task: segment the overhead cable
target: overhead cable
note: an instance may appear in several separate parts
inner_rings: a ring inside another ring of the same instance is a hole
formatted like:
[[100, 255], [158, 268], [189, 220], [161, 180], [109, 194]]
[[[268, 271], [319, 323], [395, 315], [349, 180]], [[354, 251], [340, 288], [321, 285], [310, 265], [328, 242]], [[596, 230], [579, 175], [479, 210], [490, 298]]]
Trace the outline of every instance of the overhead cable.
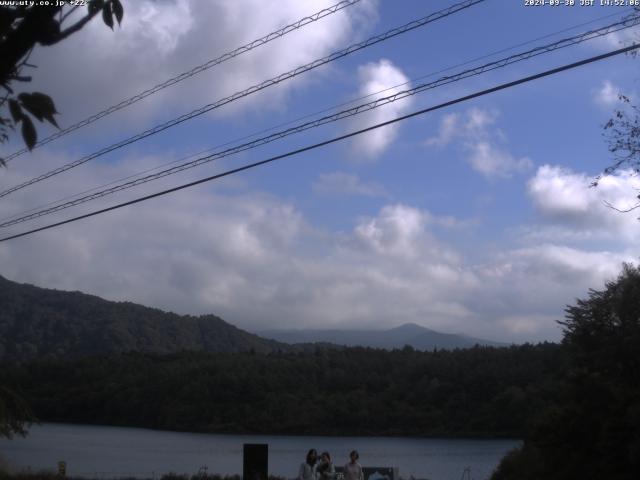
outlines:
[[640, 49], [640, 44], [635, 44], [586, 59], [522, 78], [483, 90], [405, 115], [311, 145], [268, 158], [264, 160], [242, 166], [178, 186], [85, 214], [16, 234], [0, 238], [0, 242], [8, 241], [98, 215], [152, 199], [231, 175], [237, 173], [248, 170], [325, 146], [386, 126], [434, 111], [519, 85], [602, 60], [618, 55]]
[[635, 10], [631, 8], [620, 12], [610, 13], [582, 23], [577, 24], [489, 53], [418, 77], [414, 77], [404, 82], [364, 95], [295, 118], [225, 142], [168, 162], [162, 163], [148, 169], [131, 174], [59, 199], [35, 206], [27, 210], [0, 218], [0, 222], [28, 214], [65, 201], [73, 199], [118, 183], [123, 182], [169, 166], [177, 164], [241, 141], [261, 135], [268, 132], [272, 132], [297, 122], [323, 114], [368, 98], [379, 96], [383, 93], [395, 90], [399, 88], [436, 75], [450, 71], [456, 68], [472, 64], [478, 61], [493, 57], [498, 54], [514, 50], [520, 47], [542, 40], [616, 16], [622, 13], [629, 13]]
[[574, 45], [640, 24], [640, 15], [606, 26], [519, 53], [430, 82], [421, 84], [413, 88], [405, 90], [329, 115], [284, 130], [208, 155], [138, 178], [97, 191], [51, 207], [41, 209], [0, 223], [0, 228], [7, 227], [47, 215], [121, 191], [226, 157], [267, 144], [285, 137], [360, 114], [426, 91], [501, 68], [551, 52]]
[[[319, 20], [361, 1], [362, 0], [343, 0], [336, 4], [308, 16], [237, 48], [218, 57], [210, 60], [187, 71], [166, 80], [129, 98], [109, 107], [78, 122], [58, 131], [36, 143], [34, 148], [47, 144], [113, 113], [131, 105], [149, 96], [218, 65], [299, 29], [304, 26]], [[8, 162], [30, 150], [27, 148], [23, 148], [4, 158]]]
[[186, 114], [163, 123], [83, 157], [40, 175], [20, 184], [0, 192], [0, 198], [86, 163], [113, 151], [158, 133], [239, 99], [245, 97], [314, 69], [363, 49], [449, 16], [486, 0], [466, 0], [446, 8], [380, 34], [319, 59], [294, 69], [212, 103], [203, 106]]

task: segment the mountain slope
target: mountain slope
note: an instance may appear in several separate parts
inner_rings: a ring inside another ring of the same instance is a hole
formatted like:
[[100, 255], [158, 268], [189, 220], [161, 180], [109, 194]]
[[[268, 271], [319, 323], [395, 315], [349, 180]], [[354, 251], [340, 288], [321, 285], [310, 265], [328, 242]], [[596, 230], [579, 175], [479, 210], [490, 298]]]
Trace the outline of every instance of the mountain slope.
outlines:
[[260, 336], [288, 343], [296, 343], [329, 342], [339, 345], [368, 347], [390, 349], [403, 348], [406, 344], [418, 350], [469, 348], [477, 344], [489, 346], [505, 346], [500, 343], [471, 337], [463, 335], [441, 333], [413, 323], [409, 323], [389, 330], [340, 330], [336, 329], [328, 330], [313, 329], [305, 330], [268, 330], [257, 332]]
[[238, 328], [213, 315], [195, 316], [182, 316], [128, 302], [113, 302], [79, 292], [70, 292], [48, 289], [12, 282], [0, 276], [0, 361], [22, 362], [38, 358], [70, 358], [132, 351], [162, 353], [172, 353], [182, 351], [234, 352], [254, 350], [261, 353], [276, 350], [287, 350], [289, 346], [261, 338]]

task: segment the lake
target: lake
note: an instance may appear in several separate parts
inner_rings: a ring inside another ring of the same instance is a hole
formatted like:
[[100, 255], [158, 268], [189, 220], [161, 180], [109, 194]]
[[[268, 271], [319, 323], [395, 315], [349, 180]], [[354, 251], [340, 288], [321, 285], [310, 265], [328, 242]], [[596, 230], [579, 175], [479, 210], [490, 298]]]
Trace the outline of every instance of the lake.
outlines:
[[128, 476], [151, 478], [170, 472], [193, 474], [206, 465], [209, 473], [242, 474], [242, 451], [244, 443], [267, 443], [269, 447], [269, 473], [290, 478], [296, 477], [299, 466], [309, 448], [330, 452], [335, 465], [344, 465], [350, 450], [357, 449], [360, 453], [360, 461], [363, 466], [383, 466], [398, 467], [400, 476], [407, 479], [411, 476], [431, 480], [460, 479], [465, 467], [471, 467], [471, 479], [480, 480], [488, 477], [506, 452], [520, 444], [517, 440], [432, 439], [372, 437], [332, 437], [202, 434], [160, 431], [147, 429], [46, 423], [32, 427], [27, 438], [0, 439], [0, 455], [13, 469], [54, 470], [59, 460], [67, 461], [67, 474], [105, 478]]

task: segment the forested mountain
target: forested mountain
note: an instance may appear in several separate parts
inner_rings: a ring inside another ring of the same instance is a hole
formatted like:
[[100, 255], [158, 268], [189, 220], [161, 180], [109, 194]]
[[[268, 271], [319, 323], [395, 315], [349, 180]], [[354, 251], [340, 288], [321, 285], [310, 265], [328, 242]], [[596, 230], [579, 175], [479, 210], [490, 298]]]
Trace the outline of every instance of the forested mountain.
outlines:
[[269, 330], [257, 332], [257, 334], [263, 337], [287, 343], [304, 343], [325, 342], [338, 345], [367, 347], [388, 349], [401, 348], [408, 345], [418, 350], [469, 348], [476, 345], [489, 346], [507, 346], [499, 343], [458, 334], [450, 334], [438, 332], [416, 324], [409, 323], [387, 330], [353, 330], [331, 329]]
[[[0, 276], [0, 361], [23, 362], [38, 359], [69, 358], [134, 351], [163, 354], [184, 351], [229, 352], [253, 351], [261, 353], [307, 349], [313, 343], [393, 349], [408, 345], [419, 350], [467, 348], [477, 345], [501, 345], [497, 343], [464, 336], [440, 333], [415, 324], [408, 324], [386, 331], [334, 330], [273, 330], [261, 332], [259, 336], [237, 328], [214, 315], [184, 316], [128, 302], [115, 302], [79, 292], [68, 292], [12, 282]], [[294, 346], [287, 344], [308, 344]]]
[[164, 356], [135, 353], [75, 360], [40, 362], [0, 369], [0, 383], [22, 393], [40, 420], [82, 423], [133, 426], [190, 431], [210, 432], [354, 435], [467, 436], [521, 436], [536, 414], [550, 403], [558, 390], [556, 374], [563, 369], [565, 351], [556, 343], [497, 348], [481, 347], [450, 351], [421, 352], [409, 347], [399, 350], [317, 347], [314, 352], [257, 354], [245, 353], [182, 353]]
[[264, 353], [279, 349], [286, 350], [289, 346], [273, 341], [264, 339], [237, 328], [214, 315], [194, 316], [182, 316], [128, 302], [113, 302], [79, 292], [68, 292], [42, 288], [10, 281], [0, 276], [0, 362], [21, 362], [37, 359], [70, 358], [133, 351], [155, 353], [170, 353], [184, 351], [231, 352], [253, 351]]

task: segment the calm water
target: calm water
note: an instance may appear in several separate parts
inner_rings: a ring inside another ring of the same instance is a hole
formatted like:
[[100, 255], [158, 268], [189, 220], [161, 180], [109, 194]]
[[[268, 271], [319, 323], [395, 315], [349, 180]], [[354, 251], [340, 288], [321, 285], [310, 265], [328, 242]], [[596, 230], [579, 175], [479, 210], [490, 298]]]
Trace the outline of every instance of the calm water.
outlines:
[[67, 461], [67, 474], [95, 477], [115, 477], [127, 475], [150, 478], [166, 472], [195, 473], [203, 466], [207, 465], [209, 473], [230, 474], [242, 474], [242, 443], [267, 443], [269, 447], [269, 473], [294, 478], [308, 448], [330, 451], [336, 465], [345, 464], [349, 450], [358, 449], [362, 466], [393, 466], [399, 468], [399, 475], [404, 478], [414, 477], [438, 480], [460, 480], [464, 467], [471, 467], [471, 477], [478, 480], [487, 478], [505, 453], [520, 443], [513, 440], [468, 440], [362, 437], [310, 437], [231, 435], [181, 433], [144, 429], [62, 424], [44, 424], [32, 428], [28, 437], [11, 440], [0, 439], [0, 456], [15, 469], [55, 469], [59, 460]]

